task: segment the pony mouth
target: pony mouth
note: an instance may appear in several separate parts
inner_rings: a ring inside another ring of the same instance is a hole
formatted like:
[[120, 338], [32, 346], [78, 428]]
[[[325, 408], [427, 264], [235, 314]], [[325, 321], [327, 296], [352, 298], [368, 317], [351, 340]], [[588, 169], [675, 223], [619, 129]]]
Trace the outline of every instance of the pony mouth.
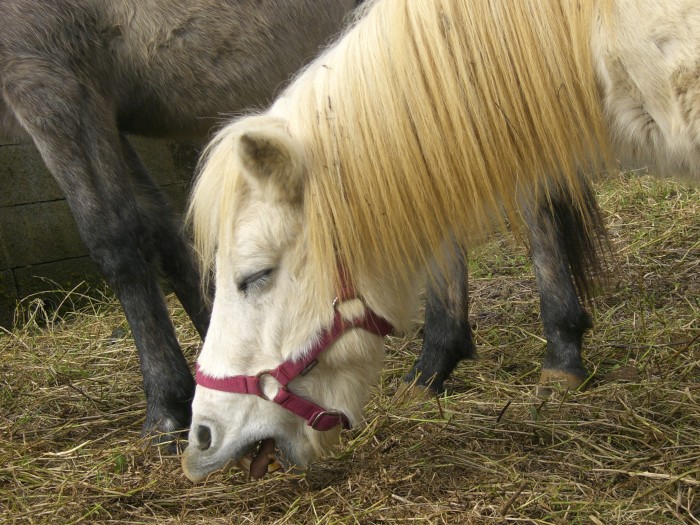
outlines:
[[224, 450], [219, 450], [218, 453], [208, 454], [195, 447], [187, 447], [182, 455], [181, 462], [183, 471], [187, 478], [194, 483], [202, 482], [212, 473], [225, 469], [231, 466], [235, 466], [246, 472], [252, 479], [261, 479], [267, 475], [285, 468], [283, 462], [279, 459], [281, 455], [274, 438], [267, 438], [253, 443], [236, 453], [228, 453]]
[[252, 450], [239, 459], [237, 463], [238, 467], [255, 479], [262, 479], [265, 475], [270, 474], [283, 468], [283, 466], [280, 460], [275, 440], [272, 438], [267, 438], [255, 444]]

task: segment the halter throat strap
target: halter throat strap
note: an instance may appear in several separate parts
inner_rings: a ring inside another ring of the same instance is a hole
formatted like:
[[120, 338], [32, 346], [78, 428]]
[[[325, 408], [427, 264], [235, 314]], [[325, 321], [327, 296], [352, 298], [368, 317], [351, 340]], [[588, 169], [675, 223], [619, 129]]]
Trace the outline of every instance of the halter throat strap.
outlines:
[[[334, 300], [335, 313], [332, 327], [322, 331], [318, 340], [302, 358], [296, 361], [286, 360], [274, 369], [262, 371], [255, 375], [240, 375], [218, 378], [207, 375], [196, 364], [196, 381], [198, 385], [219, 391], [254, 395], [277, 404], [305, 420], [314, 430], [323, 431], [329, 430], [339, 425], [346, 429], [351, 428], [350, 420], [343, 412], [328, 410], [296, 394], [288, 389], [289, 383], [297, 377], [306, 375], [318, 362], [319, 355], [333, 344], [347, 331], [358, 328], [383, 337], [393, 332], [393, 326], [385, 319], [366, 307], [364, 315], [349, 321], [344, 320], [338, 309], [340, 302], [359, 298], [355, 296], [348, 297], [344, 295]], [[268, 398], [263, 391], [261, 380], [266, 374], [272, 377], [281, 385], [274, 398]]]

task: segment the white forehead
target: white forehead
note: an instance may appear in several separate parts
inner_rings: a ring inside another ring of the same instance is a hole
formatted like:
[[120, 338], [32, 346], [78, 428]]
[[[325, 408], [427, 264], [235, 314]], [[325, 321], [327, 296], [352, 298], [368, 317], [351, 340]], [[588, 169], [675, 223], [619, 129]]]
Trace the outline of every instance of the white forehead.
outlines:
[[298, 233], [300, 225], [300, 212], [292, 206], [278, 201], [270, 201], [259, 198], [252, 192], [240, 201], [233, 225], [227, 231], [222, 232], [217, 257], [217, 272], [221, 271], [233, 277], [242, 275], [261, 267], [269, 268], [278, 264], [284, 252]]

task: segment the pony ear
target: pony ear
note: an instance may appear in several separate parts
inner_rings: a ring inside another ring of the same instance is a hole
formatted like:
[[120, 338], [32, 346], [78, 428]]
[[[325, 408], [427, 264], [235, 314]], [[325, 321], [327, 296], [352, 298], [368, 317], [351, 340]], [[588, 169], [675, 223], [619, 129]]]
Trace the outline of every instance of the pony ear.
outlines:
[[257, 189], [263, 196], [282, 201], [297, 202], [301, 200], [303, 185], [303, 175], [304, 171], [302, 149], [285, 128], [282, 121], [278, 119], [264, 119], [268, 122], [261, 122], [257, 125], [241, 132], [238, 138], [236, 152], [245, 174], [252, 186]]

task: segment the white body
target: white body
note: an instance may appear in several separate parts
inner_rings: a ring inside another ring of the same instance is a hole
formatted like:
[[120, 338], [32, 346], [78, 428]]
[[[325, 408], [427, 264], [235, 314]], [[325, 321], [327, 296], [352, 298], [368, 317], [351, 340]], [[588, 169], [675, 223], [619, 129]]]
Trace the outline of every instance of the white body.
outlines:
[[[217, 377], [257, 373], [303, 352], [332, 320], [333, 282], [309, 270], [309, 232], [304, 220], [304, 190], [318, 156], [307, 148], [309, 139], [298, 130], [298, 103], [306, 89], [334, 71], [338, 55], [345, 53], [343, 40], [301, 75], [267, 116], [247, 118], [231, 125], [212, 148], [194, 200], [193, 214], [197, 228], [198, 216], [207, 216], [210, 226], [204, 233], [215, 247], [216, 291], [211, 327], [198, 363], [207, 374]], [[618, 0], [613, 3], [611, 26], [598, 17], [591, 31], [590, 51], [597, 78], [591, 82], [601, 89], [609, 131], [615, 142], [615, 152], [641, 162], [652, 162], [669, 172], [697, 179], [700, 174], [700, 3], [696, 0]], [[258, 440], [273, 437], [289, 463], [304, 466], [333, 442], [335, 436], [312, 431], [302, 420], [259, 397], [229, 394], [197, 387], [190, 440], [182, 465], [189, 478], [196, 481], [246, 453]], [[361, 421], [361, 412], [382, 361], [382, 343], [378, 337], [357, 331], [343, 337], [323, 358], [317, 368], [292, 383], [294, 391], [326, 407], [344, 411], [355, 424]], [[370, 307], [402, 330], [411, 321], [416, 301], [416, 286], [407, 286], [411, 279], [392, 278], [391, 269], [369, 265], [354, 272], [354, 285]], [[360, 301], [343, 306], [348, 317], [361, 314]], [[202, 427], [210, 428], [211, 442], [203, 444], [198, 433]], [[230, 170], [242, 173], [234, 182], [218, 178]], [[277, 385], [271, 379], [265, 393], [273, 396]], [[219, 196], [228, 192], [230, 206], [222, 206]], [[420, 283], [420, 272], [413, 272], [413, 283]], [[386, 5], [395, 0], [379, 0], [375, 6]], [[327, 261], [332, 274], [335, 260]]]

